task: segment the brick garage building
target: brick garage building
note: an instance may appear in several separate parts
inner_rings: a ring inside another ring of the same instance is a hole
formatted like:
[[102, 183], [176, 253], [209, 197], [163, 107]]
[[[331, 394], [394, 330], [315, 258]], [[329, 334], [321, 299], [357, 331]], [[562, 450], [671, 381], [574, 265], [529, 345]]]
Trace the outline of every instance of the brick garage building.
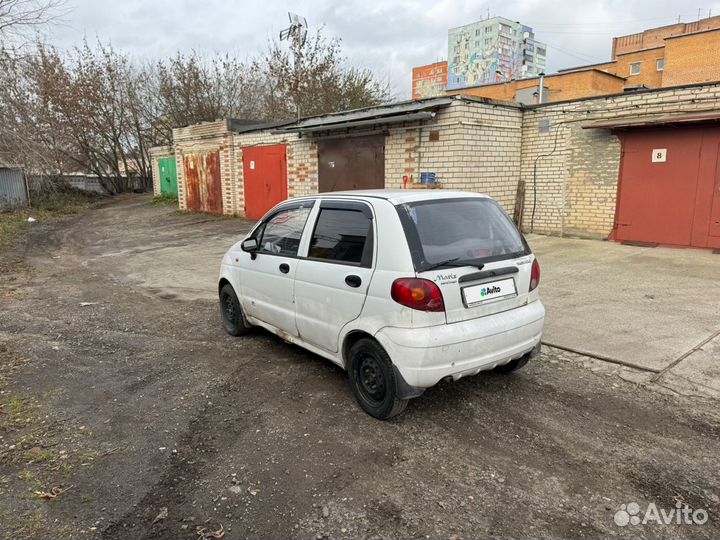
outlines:
[[[610, 238], [717, 248], [710, 232], [720, 205], [720, 184], [712, 191], [719, 176], [706, 165], [719, 151], [704, 145], [705, 162], [688, 158], [692, 153], [677, 147], [681, 133], [693, 128], [694, 144], [701, 144], [705, 134], [714, 138], [720, 109], [720, 83], [624, 93], [527, 107], [465, 96], [434, 98], [309, 118], [283, 125], [234, 127], [232, 121], [205, 123], [174, 131], [180, 208], [194, 209], [188, 202], [192, 183], [186, 181], [187, 171], [200, 155], [217, 154], [216, 171], [203, 162], [197, 167], [209, 169], [192, 181], [209, 183], [217, 172], [222, 205], [208, 210], [256, 218], [281, 199], [324, 191], [375, 187], [398, 188], [417, 182], [422, 173], [434, 173], [441, 188], [483, 192], [497, 199], [509, 214], [522, 216], [521, 226], [525, 231], [592, 238]], [[673, 189], [697, 190], [698, 201], [687, 199], [683, 213], [702, 216], [692, 223], [676, 223], [693, 233], [687, 242], [661, 235], [657, 238], [631, 238], [636, 226], [628, 227], [628, 212], [649, 231], [654, 227], [652, 221], [666, 211]], [[655, 194], [659, 211], [646, 213], [617, 202], [637, 198], [638, 178], [627, 177], [633, 169]], [[654, 147], [668, 149], [667, 166], [650, 162], [650, 150], [641, 150], [644, 130], [655, 129]], [[671, 172], [679, 156], [685, 155], [682, 167], [696, 171], [697, 181]], [[631, 162], [627, 156], [630, 149], [642, 158]]]
[[[352, 189], [380, 187], [402, 189], [405, 179], [409, 185], [419, 182], [421, 173], [434, 173], [439, 184], [446, 189], [484, 191], [496, 198], [508, 212], [512, 212], [519, 177], [522, 109], [513, 105], [466, 97], [446, 97], [397, 104], [309, 119], [281, 128], [284, 132], [297, 133], [304, 139], [312, 141], [314, 168], [306, 180], [308, 192], [328, 191], [333, 183], [323, 181], [323, 174], [333, 179], [342, 166], [349, 176], [357, 177], [358, 168], [371, 167], [377, 172], [375, 181], [341, 186]], [[376, 153], [383, 153], [379, 166], [370, 150], [354, 150], [359, 144], [377, 145]], [[329, 143], [338, 140], [348, 141], [345, 146]]]
[[[273, 193], [276, 197], [298, 196], [305, 193], [304, 184], [308, 173], [304, 170], [311, 151], [309, 141], [300, 140], [295, 134], [277, 134], [271, 131], [285, 123], [266, 124], [232, 119], [224, 119], [174, 129], [172, 150], [176, 161], [179, 205], [180, 209], [203, 211], [228, 215], [245, 215], [245, 184], [246, 170], [255, 170], [255, 163], [245, 163], [243, 150], [247, 148], [284, 147], [287, 170], [285, 177], [287, 188], [279, 194]], [[278, 188], [272, 180], [268, 186]], [[298, 156], [302, 161], [301, 165], [296, 164]]]
[[[444, 188], [489, 191], [509, 212], [513, 210], [520, 164], [521, 109], [513, 105], [468, 98], [449, 98], [445, 97], [390, 105], [311, 118], [291, 124], [234, 126], [231, 120], [207, 122], [173, 130], [173, 148], [177, 167], [179, 208], [258, 218], [257, 211], [248, 213], [249, 192], [259, 193], [254, 171], [269, 160], [272, 168], [272, 152], [283, 169], [278, 176], [277, 167], [273, 167], [270, 179], [260, 178], [265, 191], [277, 189], [276, 176], [286, 182], [283, 198], [330, 190], [332, 183], [326, 185], [321, 181], [325, 173], [339, 171], [343, 160], [353, 160], [352, 176], [367, 166], [369, 153], [355, 156], [358, 143], [375, 144], [383, 157], [373, 183], [346, 186], [352, 188], [375, 187], [402, 188], [404, 176], [410, 184], [418, 182], [421, 172], [432, 172]], [[324, 159], [324, 153], [343, 144], [337, 141], [350, 141], [344, 145], [352, 150], [344, 155], [345, 148], [339, 148], [340, 160]], [[221, 199], [202, 199], [203, 191], [222, 193]], [[186, 179], [190, 174], [195, 174], [191, 182]], [[193, 203], [192, 189], [196, 190]]]
[[[695, 137], [717, 137], [720, 112], [720, 83], [629, 93], [530, 107], [523, 112], [521, 180], [526, 184], [523, 229], [549, 234], [618, 239], [702, 247], [720, 247], [720, 237], [710, 238], [709, 232], [716, 220], [720, 222], [720, 176], [715, 168], [702, 169], [699, 146], [696, 150], [674, 149], [689, 128], [697, 131]], [[618, 236], [618, 229], [627, 226], [626, 219], [618, 219], [618, 193], [622, 197], [624, 186], [640, 183], [647, 194], [646, 204], [652, 210], [645, 216], [635, 213], [636, 220], [645, 220], [644, 228], [652, 228], [654, 219], [659, 231], [661, 219], [671, 220], [680, 227], [679, 213], [701, 213], [707, 217], [697, 224], [683, 222], [682, 226], [706, 230], [703, 241], [691, 240], [680, 242], [661, 235], [654, 239]], [[698, 199], [685, 202], [692, 206], [682, 211], [671, 206], [673, 190], [698, 192]], [[645, 134], [654, 129], [654, 147], [646, 150], [626, 146], [630, 133], [634, 138]], [[652, 148], [667, 149], [666, 161], [652, 162]], [[666, 172], [679, 159], [683, 159], [683, 169], [668, 176]], [[706, 159], [718, 161], [718, 146], [706, 150]], [[642, 163], [642, 167], [632, 172], [622, 166], [627, 163]]]

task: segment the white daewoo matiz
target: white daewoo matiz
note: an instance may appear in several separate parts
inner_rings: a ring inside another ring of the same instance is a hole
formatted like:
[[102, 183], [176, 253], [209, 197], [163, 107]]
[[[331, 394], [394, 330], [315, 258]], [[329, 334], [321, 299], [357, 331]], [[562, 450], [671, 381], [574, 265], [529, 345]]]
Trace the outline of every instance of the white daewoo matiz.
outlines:
[[545, 312], [538, 293], [540, 267], [522, 235], [497, 203], [488, 197], [472, 193], [410, 190], [373, 190], [322, 194], [288, 200], [276, 206], [257, 223], [245, 239], [229, 249], [222, 262], [219, 283], [220, 308], [225, 327], [231, 335], [242, 335], [256, 324], [347, 369], [354, 397], [367, 413], [379, 419], [388, 419], [403, 411], [408, 401], [445, 378], [457, 379], [491, 369], [509, 373], [520, 368], [539, 352]]

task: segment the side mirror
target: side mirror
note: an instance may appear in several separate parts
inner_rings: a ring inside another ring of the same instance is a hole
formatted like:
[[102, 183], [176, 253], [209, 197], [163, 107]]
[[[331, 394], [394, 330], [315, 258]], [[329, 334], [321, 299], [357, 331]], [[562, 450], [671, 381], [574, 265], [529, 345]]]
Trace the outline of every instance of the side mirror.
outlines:
[[253, 254], [258, 250], [258, 242], [256, 238], [248, 238], [243, 240], [241, 244], [241, 249], [246, 252]]

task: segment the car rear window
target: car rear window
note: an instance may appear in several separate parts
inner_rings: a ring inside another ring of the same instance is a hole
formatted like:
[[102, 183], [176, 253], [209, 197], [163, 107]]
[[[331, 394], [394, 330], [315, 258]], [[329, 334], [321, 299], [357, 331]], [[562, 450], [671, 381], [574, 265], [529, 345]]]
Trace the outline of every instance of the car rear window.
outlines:
[[493, 261], [518, 257], [530, 252], [529, 247], [515, 225], [495, 201], [484, 198], [457, 198], [424, 201], [399, 205], [397, 209], [410, 247], [416, 271], [421, 272], [446, 261], [448, 266], [463, 264], [482, 264]]

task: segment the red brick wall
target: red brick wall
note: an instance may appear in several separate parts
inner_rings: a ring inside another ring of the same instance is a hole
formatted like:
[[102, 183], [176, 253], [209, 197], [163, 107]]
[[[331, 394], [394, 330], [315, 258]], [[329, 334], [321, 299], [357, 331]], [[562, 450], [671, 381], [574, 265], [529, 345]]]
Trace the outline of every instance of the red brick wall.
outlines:
[[720, 29], [712, 31], [697, 33], [667, 40], [665, 50], [665, 69], [663, 73], [662, 86], [665, 87], [696, 83], [720, 81]]
[[[643, 85], [653, 88], [657, 88], [662, 87], [663, 71], [657, 71], [657, 60], [665, 55], [664, 47], [661, 47], [618, 55], [617, 60], [607, 71], [627, 79], [625, 86], [638, 86]], [[630, 75], [630, 65], [634, 63], [640, 63], [640, 73], [637, 75]]]
[[662, 46], [664, 45], [664, 40], [669, 37], [679, 35], [711, 29], [715, 29], [720, 28], [720, 16], [716, 16], [689, 23], [681, 23], [649, 29], [642, 32], [613, 38], [612, 55], [612, 59], [616, 59], [618, 55], [639, 50]]
[[[549, 90], [544, 102], [555, 102], [622, 92], [626, 82], [616, 77], [609, 76], [603, 72], [596, 70], [581, 71], [571, 72], [548, 76], [544, 80], [544, 86]], [[450, 92], [448, 94], [458, 94], [478, 96], [500, 101], [515, 101], [517, 91], [526, 88], [537, 87], [540, 79], [534, 78], [506, 83], [482, 86]]]

